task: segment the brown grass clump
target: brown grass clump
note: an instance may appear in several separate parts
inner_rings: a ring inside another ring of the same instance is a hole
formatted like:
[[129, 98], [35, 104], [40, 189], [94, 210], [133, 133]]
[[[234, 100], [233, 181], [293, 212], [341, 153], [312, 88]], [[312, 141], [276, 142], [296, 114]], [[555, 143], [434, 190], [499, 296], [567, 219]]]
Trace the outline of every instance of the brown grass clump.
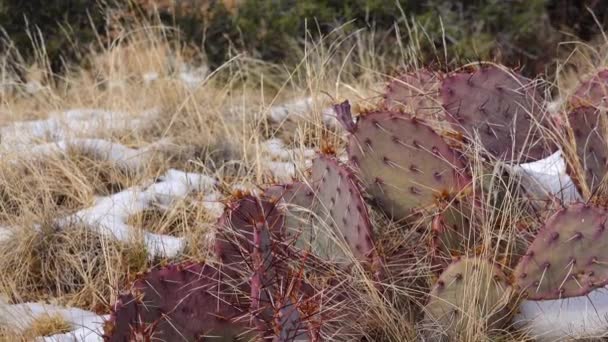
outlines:
[[186, 199], [178, 201], [168, 208], [164, 208], [159, 205], [155, 205], [142, 211], [130, 216], [127, 221], [128, 224], [134, 227], [158, 234], [163, 234], [180, 237], [200, 233], [206, 229], [206, 225], [210, 224], [214, 222], [214, 218], [210, 217], [203, 205], [191, 196]]
[[56, 315], [43, 315], [43, 316], [36, 318], [32, 323], [29, 328], [25, 330], [22, 334], [25, 340], [31, 340], [37, 337], [49, 336], [57, 334], [66, 333], [72, 330], [74, 328], [60, 316]]
[[16, 161], [8, 160], [3, 161], [0, 167], [0, 221], [6, 222], [17, 217], [22, 217], [34, 212], [49, 211], [59, 214], [67, 214], [92, 204], [93, 191], [83, 172], [70, 163], [59, 157], [45, 157], [30, 159], [21, 158]]
[[103, 312], [109, 303], [113, 289], [121, 286], [131, 274], [145, 270], [148, 265], [147, 256], [144, 249], [136, 244], [126, 245], [101, 236], [80, 225], [75, 224], [60, 230], [58, 226], [48, 222], [35, 226], [25, 225], [17, 226], [10, 239], [0, 241], [0, 254], [4, 256], [0, 260], [0, 267], [5, 270], [0, 278], [0, 290], [14, 302], [41, 301], [53, 299], [64, 305], [71, 305], [86, 309]]

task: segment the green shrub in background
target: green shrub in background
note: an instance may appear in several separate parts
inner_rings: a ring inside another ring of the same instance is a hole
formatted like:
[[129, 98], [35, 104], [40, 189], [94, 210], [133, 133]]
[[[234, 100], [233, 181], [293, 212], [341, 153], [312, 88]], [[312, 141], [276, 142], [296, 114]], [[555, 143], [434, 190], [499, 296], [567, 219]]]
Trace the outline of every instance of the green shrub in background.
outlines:
[[[511, 66], [522, 66], [526, 75], [540, 73], [556, 54], [556, 42], [564, 37], [559, 31], [568, 31], [585, 39], [589, 39], [600, 30], [584, 6], [590, 5], [601, 22], [605, 24], [608, 11], [601, 1], [549, 0], [337, 0], [236, 0], [237, 8], [226, 8], [227, 1], [211, 0], [187, 0], [165, 1], [124, 0], [113, 3], [113, 10], [123, 4], [127, 15], [155, 16], [154, 10], [158, 7], [160, 19], [166, 24], [179, 27], [183, 41], [205, 52], [211, 67], [215, 68], [225, 62], [232, 52], [246, 52], [251, 56], [271, 62], [293, 64], [302, 56], [293, 53], [303, 46], [306, 32], [314, 39], [339, 27], [347, 33], [363, 28], [384, 32], [394, 30], [396, 22], [402, 39], [417, 39], [421, 50], [417, 54], [422, 63], [435, 63], [440, 65], [485, 59], [495, 59]], [[103, 36], [108, 33], [106, 18], [108, 5], [92, 0], [0, 0], [0, 24], [26, 58], [32, 59], [32, 44], [27, 31], [34, 32], [33, 28], [40, 27], [53, 70], [60, 71], [64, 60], [77, 62], [86, 48], [95, 41], [97, 31]], [[397, 50], [396, 34], [391, 34], [392, 40], [383, 35], [378, 44], [381, 48]], [[407, 31], [413, 25], [417, 26], [418, 37], [407, 37]]]
[[91, 0], [0, 0], [0, 25], [8, 36], [11, 42], [4, 39], [1, 46], [2, 52], [6, 53], [12, 44], [16, 47], [24, 58], [29, 61], [35, 58], [38, 49], [38, 55], [47, 54], [51, 68], [57, 71], [63, 69], [65, 61], [78, 61], [87, 49], [89, 44], [96, 40], [96, 31], [103, 35], [105, 31], [106, 6]]

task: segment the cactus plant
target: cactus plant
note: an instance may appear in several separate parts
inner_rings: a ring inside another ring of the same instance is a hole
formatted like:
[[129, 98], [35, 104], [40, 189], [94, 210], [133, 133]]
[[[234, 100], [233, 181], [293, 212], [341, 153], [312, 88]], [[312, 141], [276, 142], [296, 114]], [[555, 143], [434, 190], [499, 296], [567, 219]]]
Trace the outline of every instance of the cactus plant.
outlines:
[[[336, 230], [334, 232], [341, 234], [338, 238], [343, 238], [355, 257], [362, 261], [369, 261], [377, 258], [374, 242], [373, 232], [367, 209], [360, 192], [358, 183], [352, 171], [332, 157], [322, 155], [313, 160], [311, 181], [315, 194], [316, 211], [323, 222]], [[324, 251], [325, 255], [330, 251]]]
[[[260, 232], [263, 227], [267, 227], [267, 231], [275, 237], [284, 233], [284, 215], [274, 202], [266, 200], [251, 195], [247, 195], [230, 204], [230, 207], [219, 220], [218, 225], [219, 232], [215, 244], [215, 253], [222, 262], [222, 266], [233, 271], [242, 271], [245, 263], [251, 267], [250, 257], [254, 251], [255, 247], [254, 236], [256, 232]], [[278, 246], [271, 246], [274, 248]]]
[[426, 319], [428, 324], [440, 326], [439, 336], [432, 337], [448, 337], [450, 341], [463, 340], [476, 340], [475, 335], [479, 333], [480, 328], [488, 333], [501, 328], [508, 322], [510, 313], [508, 305], [511, 295], [511, 290], [506, 277], [500, 269], [489, 261], [478, 257], [463, 258], [451, 264], [441, 275], [432, 289], [430, 295], [430, 299], [426, 307]]
[[574, 107], [585, 106], [589, 106], [598, 108], [601, 107], [606, 107], [608, 98], [608, 70], [602, 70], [588, 80], [585, 81], [580, 84], [575, 91], [570, 100], [570, 105]]
[[373, 232], [366, 205], [361, 194], [359, 184], [354, 175], [353, 171], [331, 156], [320, 155], [313, 162], [310, 179], [310, 185], [305, 183], [296, 183], [272, 186], [265, 191], [265, 195], [286, 204], [287, 209], [285, 229], [288, 234], [297, 237], [297, 245], [303, 249], [311, 249], [316, 255], [325, 259], [342, 263], [349, 260], [347, 250], [342, 250], [337, 242], [343, 238], [355, 258], [363, 262], [375, 263], [379, 262], [377, 253], [375, 249]]
[[584, 295], [597, 288], [608, 284], [608, 269], [604, 255], [605, 249], [602, 243], [608, 239], [605, 225], [608, 218], [608, 212], [603, 208], [582, 204], [576, 204], [563, 208], [553, 214], [545, 223], [515, 269], [514, 274], [517, 285], [522, 289], [527, 299], [535, 300], [558, 299]]
[[242, 320], [247, 314], [246, 307], [239, 307], [238, 293], [234, 293], [226, 284], [220, 281], [220, 271], [208, 264], [186, 263], [156, 268], [141, 276], [134, 283], [132, 293], [121, 296], [105, 328], [106, 333], [105, 340], [118, 342], [131, 341], [136, 337], [146, 340], [162, 340], [173, 341], [184, 340], [191, 341], [220, 336], [227, 339], [244, 338], [253, 338], [258, 334], [250, 328], [246, 319]]
[[475, 208], [467, 197], [455, 200], [433, 218], [431, 230], [431, 254], [433, 258], [433, 264], [441, 269], [448, 266], [451, 262], [453, 258], [464, 255], [468, 251], [472, 250], [477, 238], [479, 238], [477, 217], [479, 208]]
[[465, 72], [458, 72], [443, 80], [440, 91], [442, 101], [447, 118], [452, 122], [455, 129], [461, 132], [470, 140], [474, 140], [478, 138], [485, 150], [498, 159], [508, 161], [528, 162], [544, 158], [553, 152], [553, 146], [543, 138], [542, 130], [539, 124], [545, 124], [547, 119], [543, 107], [543, 101], [537, 86], [528, 79], [498, 67], [485, 67], [471, 73]]
[[[308, 178], [300, 182], [270, 186], [260, 195], [240, 195], [229, 203], [218, 223], [215, 244], [217, 265], [189, 263], [156, 268], [137, 279], [130, 292], [120, 296], [106, 328], [106, 341], [121, 341], [131, 339], [194, 339], [212, 334], [226, 338], [254, 338], [277, 341], [314, 340], [329, 336], [359, 334], [354, 328], [367, 327], [367, 316], [351, 325], [354, 304], [387, 302], [393, 307], [369, 307], [384, 314], [428, 295], [423, 324], [432, 339], [477, 340], [490, 337], [510, 323], [512, 305], [519, 304], [513, 290], [521, 290], [527, 298], [520, 307], [518, 326], [541, 325], [529, 309], [542, 301], [583, 298], [608, 285], [608, 270], [602, 253], [608, 210], [596, 204], [573, 204], [554, 213], [536, 234], [529, 220], [547, 216], [558, 203], [550, 202], [527, 207], [530, 199], [519, 192], [525, 185], [504, 162], [537, 160], [555, 149], [541, 138], [547, 122], [540, 93], [533, 82], [499, 66], [455, 73], [440, 82], [436, 75], [424, 69], [403, 75], [390, 84], [379, 110], [363, 114], [353, 121], [348, 100], [333, 107], [338, 120], [349, 134], [347, 151], [350, 163], [346, 165], [332, 155], [322, 154], [313, 160]], [[608, 146], [604, 137], [608, 132], [600, 109], [603, 88], [595, 83], [608, 81], [608, 74], [601, 73], [576, 91], [575, 107], [568, 117], [576, 149], [560, 149], [569, 159], [570, 172], [580, 188], [586, 189], [586, 199], [596, 192], [607, 170]], [[470, 141], [477, 138], [494, 158], [482, 158], [479, 165], [467, 163], [452, 146], [454, 136]], [[411, 229], [405, 233], [400, 222], [389, 222], [389, 229], [374, 231], [364, 192], [392, 218], [405, 221]], [[352, 260], [374, 269], [377, 283], [350, 284], [336, 274], [348, 274]], [[453, 131], [445, 132], [444, 122], [428, 110], [439, 100]], [[489, 258], [474, 256], [496, 249], [492, 258], [507, 266], [504, 271]], [[428, 270], [441, 272], [429, 294], [426, 279], [437, 276]], [[511, 267], [529, 243], [528, 251], [511, 273]], [[552, 319], [569, 323], [571, 316], [554, 315]], [[495, 232], [491, 225], [497, 221], [505, 228]], [[421, 294], [413, 300], [402, 293]], [[422, 212], [422, 221], [409, 220]], [[535, 167], [541, 171], [544, 165], [540, 159]], [[401, 113], [401, 109], [415, 110], [413, 114]], [[583, 305], [567, 306], [575, 312]], [[416, 116], [431, 116], [433, 120], [423, 120]], [[469, 174], [475, 174], [476, 189]]]
[[569, 162], [574, 164], [582, 171], [574, 172], [572, 168], [569, 168], [569, 172], [580, 192], [588, 196], [596, 192], [608, 170], [608, 143], [605, 138], [608, 132], [608, 128], [606, 124], [605, 114], [594, 107], [579, 107], [571, 112], [568, 117], [569, 123], [573, 133], [576, 146], [576, 159]]
[[438, 93], [440, 82], [439, 76], [427, 69], [422, 69], [404, 73], [393, 79], [388, 84], [381, 105], [381, 107], [389, 111], [402, 111], [412, 113], [422, 118], [435, 119], [440, 118], [441, 108]]
[[459, 192], [465, 187], [468, 181], [464, 173], [464, 164], [443, 140], [428, 124], [421, 120], [408, 115], [386, 111], [377, 111], [362, 116], [349, 137], [348, 152], [350, 160], [358, 169], [368, 191], [389, 215], [397, 219], [409, 218], [415, 210], [434, 205], [437, 199], [443, 199]]

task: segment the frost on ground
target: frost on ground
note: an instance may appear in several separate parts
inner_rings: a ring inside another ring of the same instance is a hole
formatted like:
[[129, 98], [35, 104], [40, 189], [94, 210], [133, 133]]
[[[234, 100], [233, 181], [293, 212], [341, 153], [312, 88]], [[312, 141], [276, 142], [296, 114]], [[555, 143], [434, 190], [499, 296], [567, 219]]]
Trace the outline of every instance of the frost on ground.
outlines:
[[103, 341], [103, 323], [109, 316], [101, 316], [89, 311], [76, 308], [68, 308], [60, 306], [38, 303], [26, 303], [10, 305], [3, 302], [0, 306], [0, 324], [1, 324], [18, 333], [22, 333], [28, 329], [35, 320], [47, 317], [60, 317], [71, 326], [72, 331], [43, 337], [38, 337], [35, 341], [54, 342], [92, 342]]
[[608, 287], [595, 289], [587, 295], [556, 300], [549, 300], [537, 301], [525, 300], [519, 307], [519, 312], [514, 319], [515, 326], [525, 330], [539, 341], [561, 341], [604, 337], [608, 328]]

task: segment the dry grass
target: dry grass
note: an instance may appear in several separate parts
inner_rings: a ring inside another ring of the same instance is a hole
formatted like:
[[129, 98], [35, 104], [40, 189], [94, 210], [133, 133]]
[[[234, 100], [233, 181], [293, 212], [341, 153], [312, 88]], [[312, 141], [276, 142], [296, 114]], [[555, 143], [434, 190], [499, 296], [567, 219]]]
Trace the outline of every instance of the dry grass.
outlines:
[[31, 325], [23, 334], [24, 339], [27, 340], [33, 339], [40, 336], [50, 336], [56, 334], [64, 333], [68, 332], [74, 328], [60, 316], [43, 315], [45, 316], [37, 318]]
[[[357, 113], [376, 104], [386, 75], [379, 72], [389, 65], [405, 65], [414, 48], [405, 47], [402, 59], [391, 59], [371, 45], [369, 37], [363, 33], [345, 38], [339, 31], [322, 41], [308, 46], [301, 64], [294, 70], [287, 71], [244, 57], [236, 58], [206, 78], [195, 88], [189, 88], [179, 81], [180, 64], [187, 63], [178, 44], [172, 41], [157, 27], [145, 25], [136, 31], [127, 33], [104, 51], [93, 54], [90, 59], [91, 68], [74, 70], [57, 81], [49, 82], [43, 67], [34, 66], [30, 69], [43, 84], [43, 90], [30, 96], [18, 91], [3, 97], [0, 106], [0, 124], [47, 117], [50, 111], [74, 108], [100, 108], [137, 114], [155, 107], [160, 113], [135, 130], [88, 132], [92, 136], [138, 148], [166, 138], [172, 142], [171, 147], [155, 154], [144, 168], [135, 172], [118, 168], [113, 164], [72, 150], [62, 156], [32, 158], [28, 153], [11, 153], [0, 161], [0, 226], [10, 226], [15, 236], [0, 242], [0, 291], [14, 302], [50, 301], [106, 313], [117, 289], [122, 288], [129, 277], [161, 260], [147, 260], [145, 248], [135, 241], [131, 244], [119, 243], [76, 225], [59, 230], [52, 220], [92, 205], [96, 196], [106, 196], [153, 180], [170, 168], [206, 174], [218, 178], [222, 195], [230, 195], [234, 184], [262, 184], [274, 181], [265, 173], [260, 144], [269, 137], [281, 136], [289, 146], [318, 148], [331, 146], [341, 153], [345, 145], [339, 133], [322, 125], [322, 106], [348, 97]], [[345, 335], [385, 341], [412, 340], [417, 339], [416, 324], [422, 314], [425, 297], [437, 276], [431, 268], [425, 245], [428, 241], [428, 217], [423, 218], [419, 225], [408, 229], [374, 211], [373, 216], [383, 256], [400, 255], [386, 261], [393, 276], [380, 292], [372, 279], [362, 271], [337, 275], [354, 293], [345, 310], [355, 310], [359, 319]], [[517, 180], [503, 177], [503, 170], [488, 170], [476, 150], [464, 152], [471, 158], [473, 178], [483, 191], [481, 231], [475, 241], [477, 254], [495, 260], [509, 270], [533, 233], [530, 228], [541, 220], [517, 194]], [[200, 203], [202, 194], [194, 194], [167, 207], [154, 206], [131, 216], [128, 223], [146, 231], [185, 237], [189, 246], [181, 258], [205, 259], [211, 251], [205, 236], [215, 221]], [[267, 120], [269, 106], [310, 94], [315, 100], [312, 118], [273, 124]], [[31, 333], [40, 336], [67, 329], [64, 322], [49, 316], [32, 326]], [[485, 329], [475, 326], [468, 341], [490, 340]], [[565, 75], [555, 83], [566, 92], [572, 81]], [[148, 82], [142, 76], [152, 71], [158, 73], [158, 79]], [[501, 335], [505, 340], [522, 337], [510, 330]], [[606, 65], [606, 58], [593, 59], [592, 65]]]

